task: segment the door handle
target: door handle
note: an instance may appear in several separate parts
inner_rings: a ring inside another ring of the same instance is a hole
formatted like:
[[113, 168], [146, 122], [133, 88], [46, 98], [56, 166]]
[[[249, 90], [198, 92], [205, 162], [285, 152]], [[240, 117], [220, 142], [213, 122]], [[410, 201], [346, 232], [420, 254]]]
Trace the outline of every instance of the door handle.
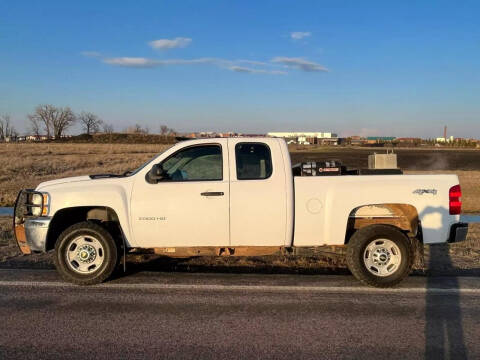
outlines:
[[223, 196], [224, 194], [224, 192], [203, 192], [202, 191], [201, 196]]

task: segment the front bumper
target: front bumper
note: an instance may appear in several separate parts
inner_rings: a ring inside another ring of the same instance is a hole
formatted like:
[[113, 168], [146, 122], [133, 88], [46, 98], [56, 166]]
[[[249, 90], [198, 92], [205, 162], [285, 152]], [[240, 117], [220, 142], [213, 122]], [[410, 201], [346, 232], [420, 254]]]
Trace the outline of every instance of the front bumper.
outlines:
[[465, 241], [467, 237], [468, 229], [468, 223], [456, 223], [451, 226], [450, 231], [450, 235], [447, 242], [451, 243], [463, 241]]
[[34, 217], [25, 215], [27, 212], [25, 207], [26, 201], [26, 197], [29, 192], [34, 192], [31, 190], [22, 190], [18, 195], [14, 210], [14, 221], [13, 225], [14, 229], [14, 235], [21, 252], [24, 254], [29, 254], [33, 251], [38, 252], [42, 252], [46, 251], [47, 235], [51, 218], [49, 217]]

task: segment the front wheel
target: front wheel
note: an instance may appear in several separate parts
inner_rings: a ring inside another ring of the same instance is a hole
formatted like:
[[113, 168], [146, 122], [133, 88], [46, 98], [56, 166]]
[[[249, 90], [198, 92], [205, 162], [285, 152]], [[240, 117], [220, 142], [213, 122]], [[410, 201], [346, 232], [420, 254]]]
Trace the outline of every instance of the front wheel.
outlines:
[[80, 285], [91, 285], [101, 283], [111, 276], [117, 265], [118, 257], [118, 249], [116, 244], [110, 233], [104, 227], [92, 222], [82, 222], [71, 226], [61, 233], [55, 246], [54, 262], [57, 270], [65, 280]]
[[391, 287], [402, 281], [410, 272], [412, 268], [414, 259], [414, 254], [412, 244], [406, 235], [392, 226], [384, 225], [370, 225], [359, 230], [352, 236], [348, 244], [347, 251], [347, 265], [354, 276], [363, 283], [377, 287]]

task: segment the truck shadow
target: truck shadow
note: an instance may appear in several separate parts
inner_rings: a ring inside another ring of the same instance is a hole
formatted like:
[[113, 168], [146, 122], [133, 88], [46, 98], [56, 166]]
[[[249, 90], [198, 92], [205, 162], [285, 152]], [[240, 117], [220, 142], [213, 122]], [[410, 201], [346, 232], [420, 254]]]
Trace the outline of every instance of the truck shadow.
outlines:
[[[466, 347], [464, 341], [462, 318], [459, 293], [443, 294], [435, 293], [433, 290], [441, 286], [433, 274], [437, 269], [441, 272], [447, 267], [452, 267], [448, 244], [430, 245], [429, 270], [427, 281], [425, 322], [425, 337], [426, 341], [425, 350], [425, 359], [443, 359], [445, 358], [466, 359], [467, 355]], [[460, 285], [457, 277], [453, 276], [449, 278], [448, 289], [460, 289]]]
[[327, 264], [322, 258], [319, 264], [314, 262], [319, 260], [314, 258], [302, 259], [295, 258], [290, 259], [278, 256], [249, 257], [225, 258], [214, 257], [182, 258], [172, 258], [160, 256], [149, 256], [140, 261], [127, 257], [127, 263], [126, 272], [119, 272], [117, 276], [120, 277], [132, 275], [141, 272], [169, 272], [198, 273], [253, 274], [293, 274], [316, 275], [345, 275], [350, 273], [346, 266], [336, 266]]
[[[467, 359], [467, 352], [464, 340], [460, 298], [460, 293], [439, 294], [435, 289], [448, 287], [450, 289], [460, 289], [458, 277], [459, 271], [455, 271], [449, 251], [449, 244], [443, 243], [429, 246], [425, 307], [425, 359], [443, 359], [448, 358]], [[442, 224], [449, 214], [446, 208], [428, 207], [420, 214], [420, 218], [432, 217], [437, 219], [437, 224]], [[445, 234], [441, 232], [441, 227], [423, 229], [431, 238], [444, 240]], [[439, 282], [438, 275], [450, 275], [447, 281]]]

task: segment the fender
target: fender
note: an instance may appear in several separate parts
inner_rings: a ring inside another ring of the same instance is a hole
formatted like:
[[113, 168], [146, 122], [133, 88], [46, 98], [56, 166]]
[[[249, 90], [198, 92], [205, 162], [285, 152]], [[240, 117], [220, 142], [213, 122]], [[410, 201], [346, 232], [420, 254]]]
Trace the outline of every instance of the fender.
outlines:
[[132, 183], [132, 179], [128, 178], [108, 178], [79, 182], [72, 182], [53, 185], [39, 186], [36, 190], [48, 193], [50, 200], [48, 216], [54, 218], [59, 211], [67, 208], [84, 207], [106, 207], [110, 208], [117, 214], [119, 223], [122, 231], [125, 237], [127, 247], [135, 247], [136, 245], [133, 241], [129, 212]]

